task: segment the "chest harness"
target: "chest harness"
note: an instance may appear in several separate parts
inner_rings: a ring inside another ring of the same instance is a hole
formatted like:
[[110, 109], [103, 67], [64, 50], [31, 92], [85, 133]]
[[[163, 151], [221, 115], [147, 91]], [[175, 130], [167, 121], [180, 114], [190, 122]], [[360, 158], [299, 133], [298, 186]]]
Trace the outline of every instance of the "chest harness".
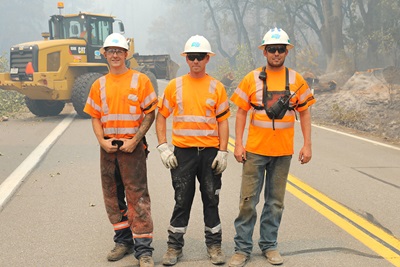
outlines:
[[[265, 65], [259, 75], [259, 79], [263, 80], [263, 96], [262, 101], [263, 105], [257, 105], [250, 103], [253, 108], [257, 110], [265, 110], [268, 117], [272, 120], [273, 130], [275, 130], [275, 119], [282, 119], [285, 115], [288, 110], [295, 110], [295, 107], [289, 105], [291, 99], [302, 86], [297, 89], [296, 92], [291, 95], [289, 85], [289, 73], [288, 68], [285, 68], [285, 90], [283, 94], [281, 91], [277, 92], [272, 91], [268, 92], [267, 77], [266, 69]], [[280, 96], [274, 103], [274, 95]], [[267, 103], [273, 103], [269, 107]], [[295, 112], [295, 114], [297, 120], [297, 116]]]

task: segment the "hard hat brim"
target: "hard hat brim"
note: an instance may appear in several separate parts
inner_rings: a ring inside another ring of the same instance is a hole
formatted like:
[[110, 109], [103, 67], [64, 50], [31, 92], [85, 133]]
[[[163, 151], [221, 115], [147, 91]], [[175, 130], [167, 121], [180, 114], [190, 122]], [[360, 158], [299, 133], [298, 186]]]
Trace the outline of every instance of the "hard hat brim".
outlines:
[[200, 52], [196, 52], [192, 51], [194, 52], [183, 52], [179, 55], [186, 57], [187, 54], [190, 53], [207, 53], [207, 55], [209, 55], [211, 57], [216, 55], [215, 53], [211, 52], [202, 52], [198, 51]]
[[[258, 49], [263, 50], [265, 49], [265, 46], [270, 45], [279, 45], [279, 43], [272, 43], [274, 44], [270, 43], [272, 44], [263, 44], [258, 46]], [[281, 45], [286, 45], [287, 50], [291, 50], [290, 49], [294, 48], [294, 45], [290, 44], [281, 43], [283, 44]]]

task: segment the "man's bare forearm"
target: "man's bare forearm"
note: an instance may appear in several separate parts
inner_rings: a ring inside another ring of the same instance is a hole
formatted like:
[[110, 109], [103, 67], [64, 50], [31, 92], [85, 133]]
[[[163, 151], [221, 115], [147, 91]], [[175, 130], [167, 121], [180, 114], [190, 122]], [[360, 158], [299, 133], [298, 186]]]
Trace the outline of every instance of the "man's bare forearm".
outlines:
[[150, 128], [155, 118], [155, 112], [153, 109], [153, 111], [145, 115], [145, 116], [140, 126], [138, 131], [135, 136], [135, 138], [137, 141], [138, 142], [143, 138]]

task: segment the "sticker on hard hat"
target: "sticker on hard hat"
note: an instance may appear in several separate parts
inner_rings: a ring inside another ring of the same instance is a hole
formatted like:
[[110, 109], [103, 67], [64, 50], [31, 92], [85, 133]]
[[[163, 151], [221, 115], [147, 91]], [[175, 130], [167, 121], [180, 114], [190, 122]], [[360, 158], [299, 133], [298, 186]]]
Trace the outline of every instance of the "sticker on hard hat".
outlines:
[[270, 37], [274, 39], [279, 39], [281, 35], [279, 34], [274, 34]]
[[200, 42], [193, 42], [191, 46], [192, 47], [200, 47]]
[[114, 39], [110, 42], [117, 44], [119, 43], [119, 40], [118, 39]]

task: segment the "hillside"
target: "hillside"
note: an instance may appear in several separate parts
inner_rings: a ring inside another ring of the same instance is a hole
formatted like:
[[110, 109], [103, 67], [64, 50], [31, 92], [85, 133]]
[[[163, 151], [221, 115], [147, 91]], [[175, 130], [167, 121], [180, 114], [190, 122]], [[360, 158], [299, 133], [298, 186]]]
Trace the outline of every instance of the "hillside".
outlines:
[[339, 73], [335, 74], [326, 75], [319, 77], [320, 84], [325, 84], [333, 79], [337, 84], [336, 89], [330, 90], [320, 90], [318, 84], [315, 85], [315, 97], [318, 101], [312, 108], [312, 114], [313, 122], [322, 125], [333, 126], [355, 131], [359, 134], [367, 137], [394, 144], [400, 144], [400, 70], [393, 67], [382, 69], [376, 69], [363, 72], [358, 72], [351, 76], [347, 76]]

